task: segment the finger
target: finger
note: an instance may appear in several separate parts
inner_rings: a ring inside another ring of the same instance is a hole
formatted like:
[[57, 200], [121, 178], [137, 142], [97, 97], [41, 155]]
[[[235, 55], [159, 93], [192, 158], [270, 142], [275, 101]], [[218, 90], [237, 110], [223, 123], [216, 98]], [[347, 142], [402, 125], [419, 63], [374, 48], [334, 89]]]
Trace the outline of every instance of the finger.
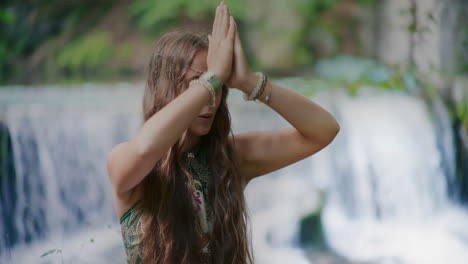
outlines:
[[227, 31], [228, 33], [229, 25], [229, 18], [227, 15], [227, 6], [223, 4], [221, 8], [222, 9], [221, 16], [221, 32], [223, 37], [226, 37]]
[[237, 29], [237, 23], [236, 25], [236, 29], [234, 43], [234, 57], [237, 62], [240, 62], [242, 58], [243, 54], [242, 44], [240, 39], [239, 32]]
[[234, 60], [235, 55], [234, 52], [234, 44], [236, 29], [235, 22], [232, 16], [230, 16], [229, 19], [230, 26], [229, 27], [229, 32], [227, 33], [226, 40], [227, 50], [228, 54], [232, 54], [231, 55]]
[[236, 54], [240, 56], [241, 55], [243, 51], [242, 44], [240, 38], [239, 31], [237, 29], [237, 25], [236, 23], [236, 27], [235, 42], [235, 48]]
[[228, 7], [227, 6], [226, 4], [226, 14], [228, 23], [228, 27], [227, 29], [228, 31], [225, 33], [229, 33], [229, 29], [230, 29], [231, 25], [233, 25], [233, 23], [231, 23], [231, 18], [232, 16]]
[[219, 34], [220, 34], [221, 30], [222, 14], [222, 4], [218, 5], [216, 13], [216, 19], [215, 26], [216, 28], [214, 32], [213, 30], [213, 38], [216, 39], [217, 39]]
[[229, 8], [226, 4], [224, 4], [225, 8], [227, 24], [226, 33], [229, 34], [229, 31], [232, 24], [231, 21], [231, 14]]
[[225, 7], [227, 12], [227, 15], [230, 16], [231, 15], [230, 10], [226, 3], [223, 1]]
[[217, 35], [219, 30], [220, 16], [220, 5], [218, 5], [216, 9], [215, 18], [213, 23], [213, 27], [212, 32], [213, 36], [215, 36]]
[[228, 40], [230, 41], [229, 43], [235, 44], [234, 43], [236, 32], [237, 27], [234, 19], [233, 16], [229, 16], [230, 23], [229, 25]]

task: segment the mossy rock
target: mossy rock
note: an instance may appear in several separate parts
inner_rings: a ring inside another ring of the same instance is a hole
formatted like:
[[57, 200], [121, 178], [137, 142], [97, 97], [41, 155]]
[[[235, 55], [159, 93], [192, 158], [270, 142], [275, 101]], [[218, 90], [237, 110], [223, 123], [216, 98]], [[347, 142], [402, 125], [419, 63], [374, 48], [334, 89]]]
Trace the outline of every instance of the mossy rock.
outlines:
[[300, 227], [299, 238], [300, 244], [304, 247], [308, 248], [312, 248], [320, 250], [326, 249], [325, 237], [324, 234], [321, 217], [321, 210], [311, 213], [303, 218], [300, 222]]

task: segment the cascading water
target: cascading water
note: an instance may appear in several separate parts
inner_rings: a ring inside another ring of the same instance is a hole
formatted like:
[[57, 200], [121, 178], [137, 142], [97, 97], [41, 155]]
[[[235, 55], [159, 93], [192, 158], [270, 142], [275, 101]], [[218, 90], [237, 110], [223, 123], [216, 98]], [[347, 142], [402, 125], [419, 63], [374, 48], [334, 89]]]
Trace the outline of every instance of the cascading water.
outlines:
[[[253, 246], [257, 263], [309, 263], [297, 240], [300, 218], [318, 207], [317, 187], [328, 190], [323, 219], [328, 243], [337, 252], [352, 259], [388, 263], [423, 264], [442, 263], [466, 263], [468, 248], [468, 233], [462, 224], [467, 223], [466, 210], [458, 208], [448, 199], [446, 177], [453, 160], [438, 149], [435, 129], [421, 100], [396, 92], [376, 93], [370, 92], [350, 97], [341, 92], [324, 91], [312, 98], [336, 116], [341, 126], [341, 131], [329, 146], [315, 155], [281, 170], [254, 180], [249, 184], [246, 193], [250, 213]], [[141, 86], [123, 84], [111, 88], [91, 85], [70, 89], [0, 89], [1, 120], [9, 131], [15, 168], [15, 176], [0, 180], [1, 197], [7, 197], [9, 202], [2, 201], [0, 211], [0, 263], [125, 263], [118, 219], [113, 209], [111, 193], [105, 166], [106, 156], [115, 144], [130, 139], [141, 125]], [[267, 130], [289, 127], [288, 123], [268, 107], [243, 101], [235, 89], [228, 99], [235, 133], [257, 130]], [[286, 87], [305, 88], [305, 83], [291, 79], [280, 82]], [[443, 145], [449, 154], [453, 147], [448, 139]]]
[[340, 121], [342, 133], [337, 138], [335, 143], [312, 159], [311, 174], [317, 176], [317, 183], [329, 191], [323, 214], [323, 219], [327, 240], [332, 249], [349, 258], [358, 261], [369, 261], [375, 263], [433, 264], [448, 263], [459, 264], [466, 263], [468, 256], [468, 215], [466, 209], [460, 208], [449, 199], [447, 183], [454, 169], [453, 153], [454, 149], [450, 123], [439, 129], [445, 130], [436, 134], [436, 128], [422, 100], [397, 92], [378, 93], [373, 90], [362, 90], [361, 94], [352, 99], [346, 96], [337, 96], [329, 100], [328, 107], [332, 108]]
[[[105, 166], [107, 154], [116, 143], [126, 140], [130, 135], [135, 133], [140, 120], [137, 107], [138, 95], [127, 87], [114, 87], [107, 89], [95, 89], [86, 86], [78, 89], [22, 89], [3, 91], [1, 97], [7, 99], [9, 103], [4, 109], [4, 122], [8, 129], [12, 146], [15, 169], [14, 183], [5, 195], [12, 197], [14, 210], [5, 213], [0, 222], [0, 226], [5, 227], [6, 218], [13, 220], [14, 225], [1, 229], [15, 239], [1, 241], [1, 263], [47, 263], [52, 260], [69, 263], [78, 261], [82, 263], [118, 263], [124, 256], [120, 250], [106, 253], [106, 249], [120, 247], [117, 223], [112, 203], [112, 196]], [[113, 103], [110, 109], [108, 102]]]

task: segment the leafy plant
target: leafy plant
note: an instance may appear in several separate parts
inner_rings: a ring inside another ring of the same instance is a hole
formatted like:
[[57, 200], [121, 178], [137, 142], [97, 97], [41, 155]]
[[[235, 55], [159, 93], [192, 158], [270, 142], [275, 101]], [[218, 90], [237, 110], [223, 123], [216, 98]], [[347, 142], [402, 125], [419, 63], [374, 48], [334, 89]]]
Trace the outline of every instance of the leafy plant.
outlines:
[[[144, 0], [136, 0], [130, 7], [129, 11], [131, 16], [134, 17], [136, 23], [143, 31], [150, 33], [158, 33], [169, 26], [177, 23], [181, 16], [185, 16], [192, 19], [197, 19], [212, 18], [215, 13], [215, 7], [219, 4], [219, 0], [200, 0], [196, 1], [184, 0], [171, 0], [173, 1], [159, 0], [150, 1]], [[240, 19], [244, 18], [247, 4], [245, 0], [226, 0], [231, 12], [236, 18]]]
[[9, 24], [13, 23], [15, 20], [15, 16], [9, 12], [5, 9], [0, 9], [0, 22], [1, 22]]

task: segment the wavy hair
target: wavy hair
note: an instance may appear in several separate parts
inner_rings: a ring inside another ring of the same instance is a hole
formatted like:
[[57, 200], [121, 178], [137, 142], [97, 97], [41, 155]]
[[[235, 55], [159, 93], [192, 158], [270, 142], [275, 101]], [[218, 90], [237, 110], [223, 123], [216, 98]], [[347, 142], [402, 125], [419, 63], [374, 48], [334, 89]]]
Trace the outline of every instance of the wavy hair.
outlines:
[[[142, 253], [145, 263], [166, 264], [187, 264], [200, 263], [202, 247], [195, 228], [196, 216], [188, 183], [191, 174], [185, 169], [182, 149], [187, 139], [187, 129], [183, 134], [155, 165], [142, 182], [143, 188], [141, 201], [145, 230]], [[228, 138], [232, 134], [230, 114], [226, 103], [228, 88], [223, 85], [221, 102], [215, 115], [211, 129], [207, 135], [202, 136], [200, 142], [205, 151], [211, 173], [209, 187], [210, 198], [207, 203], [212, 209], [213, 230], [210, 238], [212, 263], [231, 263], [236, 264], [253, 263], [250, 240], [247, 236], [247, 216], [244, 193], [245, 181], [238, 172], [238, 161]], [[147, 79], [143, 100], [143, 108], [144, 122], [188, 88], [184, 81], [184, 77], [193, 61], [197, 51], [208, 48], [207, 36], [181, 31], [173, 31], [163, 35], [156, 44], [148, 66]]]

